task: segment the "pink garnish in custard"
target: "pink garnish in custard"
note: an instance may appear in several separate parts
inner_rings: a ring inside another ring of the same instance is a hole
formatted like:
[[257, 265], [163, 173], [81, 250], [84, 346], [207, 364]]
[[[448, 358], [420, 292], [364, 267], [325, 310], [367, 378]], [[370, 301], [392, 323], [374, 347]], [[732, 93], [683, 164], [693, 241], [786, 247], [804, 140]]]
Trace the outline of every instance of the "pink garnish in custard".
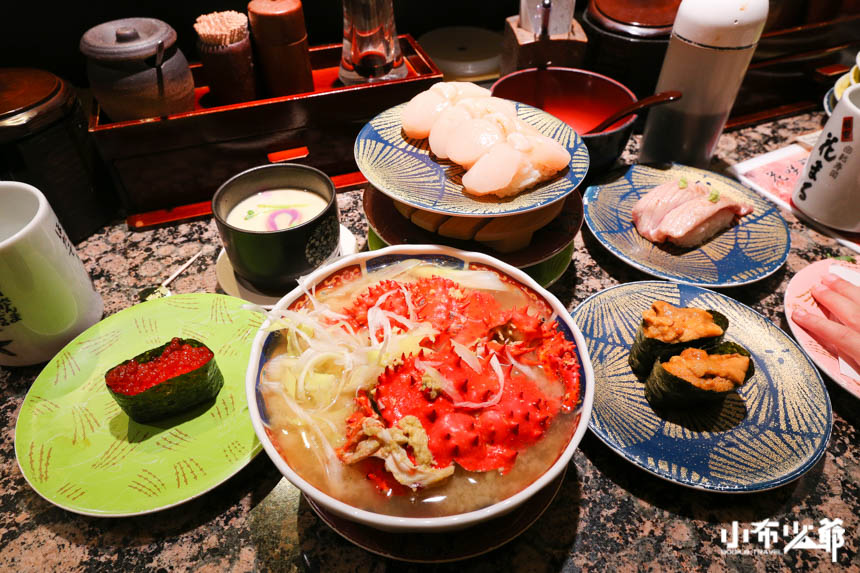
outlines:
[[280, 215], [285, 214], [290, 215], [290, 220], [284, 228], [288, 228], [301, 219], [301, 213], [296, 209], [288, 208], [290, 209], [280, 209], [270, 213], [266, 223], [267, 229], [273, 231], [278, 230], [277, 219]]

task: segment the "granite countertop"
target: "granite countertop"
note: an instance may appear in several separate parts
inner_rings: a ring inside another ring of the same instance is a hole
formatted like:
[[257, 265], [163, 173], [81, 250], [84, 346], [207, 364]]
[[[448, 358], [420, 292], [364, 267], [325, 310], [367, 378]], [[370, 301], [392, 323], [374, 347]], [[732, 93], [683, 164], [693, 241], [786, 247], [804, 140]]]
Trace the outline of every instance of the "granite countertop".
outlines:
[[[101, 518], [77, 515], [51, 505], [29, 487], [16, 462], [14, 450], [15, 422], [23, 399], [41, 367], [0, 368], [3, 395], [0, 407], [2, 466], [0, 481], [0, 570], [139, 571], [377, 571], [400, 570], [468, 571], [679, 570], [860, 570], [860, 401], [825, 377], [834, 412], [833, 432], [825, 455], [808, 473], [792, 483], [764, 493], [729, 495], [692, 490], [664, 481], [628, 463], [588, 432], [572, 460], [557, 497], [542, 516], [517, 539], [484, 555], [456, 563], [428, 566], [398, 562], [374, 555], [346, 541], [318, 518], [306, 501], [263, 454], [215, 490], [172, 509], [139, 517]], [[204, 254], [170, 287], [173, 292], [220, 292], [214, 265], [221, 246], [213, 220], [208, 219], [132, 233], [121, 220], [111, 224], [76, 246], [105, 301], [107, 315], [133, 305], [141, 288], [159, 282], [202, 248]], [[826, 551], [808, 549], [749, 555], [727, 553], [720, 533], [737, 522], [742, 529], [767, 518], [784, 525], [796, 522], [817, 526], [823, 518], [843, 520], [845, 543], [834, 564]], [[782, 302], [788, 280], [810, 262], [851, 252], [798, 222], [790, 213], [783, 213], [791, 228], [792, 247], [785, 267], [754, 285], [723, 291], [757, 310], [787, 331]], [[576, 239], [572, 266], [551, 289], [569, 309], [596, 292], [619, 283], [650, 279], [609, 254], [584, 227]], [[713, 167], [718, 171], [742, 159], [783, 146], [792, 136], [820, 129], [822, 115], [816, 112], [723, 134]], [[367, 226], [361, 208], [360, 190], [339, 195], [342, 220], [364, 246]], [[623, 159], [629, 163], [636, 155], [638, 138], [632, 138]]]

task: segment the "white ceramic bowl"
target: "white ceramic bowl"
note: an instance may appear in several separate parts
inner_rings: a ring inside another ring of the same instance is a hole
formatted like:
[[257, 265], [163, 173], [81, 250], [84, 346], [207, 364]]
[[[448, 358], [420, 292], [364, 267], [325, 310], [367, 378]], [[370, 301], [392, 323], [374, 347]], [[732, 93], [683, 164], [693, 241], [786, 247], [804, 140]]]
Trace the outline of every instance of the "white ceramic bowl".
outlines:
[[[407, 258], [450, 258], [486, 265], [513, 278], [537, 293], [551, 306], [561, 325], [566, 328], [576, 345], [581, 369], [580, 387], [581, 413], [578, 425], [563, 453], [549, 469], [531, 484], [511, 497], [479, 510], [444, 517], [418, 518], [399, 517], [380, 514], [356, 508], [328, 495], [309, 483], [294, 471], [278, 452], [268, 436], [263, 421], [265, 415], [263, 401], [258, 392], [258, 382], [265, 343], [270, 334], [261, 329], [254, 339], [246, 379], [246, 393], [253, 426], [266, 452], [285, 477], [305, 494], [325, 510], [353, 521], [379, 529], [398, 532], [413, 531], [434, 532], [464, 528], [498, 516], [514, 509], [551, 482], [564, 470], [587, 429], [591, 413], [594, 390], [594, 375], [584, 338], [568, 312], [556, 297], [541, 287], [525, 273], [490, 256], [441, 246], [421, 245], [401, 245], [370, 252], [364, 252], [342, 258], [316, 271], [307, 277], [305, 285], [310, 288], [341, 269], [360, 263], [363, 273], [368, 265], [372, 268]], [[281, 299], [274, 308], [286, 308], [304, 292], [296, 288]]]

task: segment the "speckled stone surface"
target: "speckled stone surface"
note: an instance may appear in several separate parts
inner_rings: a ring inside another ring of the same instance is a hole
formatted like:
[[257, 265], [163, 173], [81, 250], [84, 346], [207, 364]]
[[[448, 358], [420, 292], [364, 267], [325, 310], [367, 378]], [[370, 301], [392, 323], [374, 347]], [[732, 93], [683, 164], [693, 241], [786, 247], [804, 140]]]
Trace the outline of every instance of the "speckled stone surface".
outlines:
[[[748, 495], [723, 495], [692, 490], [663, 481], [629, 464], [588, 433], [574, 456], [558, 496], [539, 520], [512, 542], [481, 556], [452, 564], [418, 565], [381, 558], [349, 543], [323, 523], [293, 486], [283, 479], [264, 454], [214, 491], [173, 509], [146, 516], [112, 519], [79, 516], [57, 508], [39, 497], [26, 483], [14, 458], [14, 427], [20, 405], [41, 367], [0, 368], [0, 453], [0, 570], [17, 571], [398, 571], [518, 571], [526, 572], [595, 570], [616, 571], [732, 570], [753, 571], [860, 571], [860, 401], [827, 379], [834, 410], [833, 433], [825, 457], [801, 479], [772, 491]], [[202, 248], [205, 253], [170, 287], [173, 292], [220, 292], [214, 265], [221, 245], [213, 221], [205, 220], [131, 233], [123, 222], [115, 222], [77, 246], [104, 300], [106, 313], [114, 313], [135, 303], [138, 290], [162, 280]], [[792, 248], [785, 268], [757, 284], [723, 291], [752, 307], [787, 330], [782, 303], [788, 279], [810, 262], [851, 252], [799, 223], [790, 213], [783, 213], [792, 230]], [[591, 294], [618, 283], [650, 278], [608, 254], [585, 229], [576, 237], [573, 264], [551, 290], [571, 309]], [[816, 112], [723, 135], [713, 167], [716, 171], [750, 156], [781, 147], [794, 135], [819, 129], [822, 116]], [[843, 520], [845, 542], [835, 564], [824, 550], [798, 549], [783, 553], [782, 525], [818, 525], [823, 518]], [[756, 554], [756, 535], [738, 548], [748, 555], [727, 553], [720, 534], [736, 520], [741, 530], [767, 518], [779, 523], [780, 539], [773, 554]], [[342, 221], [363, 243], [367, 226], [362, 213], [360, 191], [339, 195]], [[626, 163], [635, 159], [638, 141], [632, 139], [624, 156]], [[463, 532], [478, 541], [492, 539], [492, 532]]]

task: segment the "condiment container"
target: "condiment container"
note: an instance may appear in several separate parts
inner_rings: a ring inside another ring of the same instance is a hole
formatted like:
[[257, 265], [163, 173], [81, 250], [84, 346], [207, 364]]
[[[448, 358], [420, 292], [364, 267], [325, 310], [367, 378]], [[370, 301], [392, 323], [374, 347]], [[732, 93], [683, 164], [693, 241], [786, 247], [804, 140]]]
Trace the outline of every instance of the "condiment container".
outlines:
[[398, 43], [392, 0], [343, 0], [343, 46], [338, 78], [346, 85], [402, 78], [406, 76], [408, 71]]
[[[75, 92], [68, 83], [47, 71], [22, 68], [0, 69], [0, 179], [24, 182], [41, 189], [73, 243], [83, 240], [105, 224], [114, 214], [117, 202], [107, 181], [95, 147], [87, 132], [87, 120]], [[4, 208], [4, 199], [0, 198], [0, 211]]]
[[[442, 74], [412, 37], [405, 35], [399, 37], [404, 57], [408, 58], [410, 73], [404, 80], [346, 87], [338, 85], [335, 80], [342, 43], [311, 47], [314, 75], [320, 74], [321, 80], [316, 92], [215, 107], [200, 106], [188, 114], [116, 124], [97, 111], [90, 119], [90, 133], [115, 182], [115, 187], [128, 213], [138, 214], [211, 200], [213, 191], [233, 174], [262, 164], [287, 160], [308, 164], [334, 176], [343, 175], [348, 180], [356, 170], [353, 149], [359, 130], [382, 110], [398, 105], [441, 80]], [[179, 215], [183, 210], [172, 210], [133, 218], [131, 224], [136, 227]], [[202, 81], [202, 74], [195, 74]]]
[[314, 87], [307, 36], [301, 0], [252, 0], [247, 7], [257, 59], [265, 88], [269, 96], [282, 96], [313, 91]]
[[87, 58], [87, 74], [91, 89], [103, 110], [115, 121], [121, 121], [163, 116], [192, 110], [194, 106], [194, 83], [186, 58], [176, 45], [177, 35], [172, 27], [160, 20], [149, 18], [128, 18], [106, 22], [92, 28], [81, 37], [80, 50]]
[[654, 93], [658, 75], [667, 49], [674, 19], [681, 0], [590, 0], [581, 17], [583, 27], [588, 37], [587, 69], [606, 75], [626, 85], [641, 99]]
[[678, 10], [669, 45], [655, 91], [679, 90], [684, 94], [682, 99], [651, 110], [646, 123], [639, 159], [642, 163], [674, 161], [693, 166], [706, 167], [711, 159], [764, 26], [768, 12], [768, 0], [683, 0]]
[[202, 15], [197, 18], [194, 28], [198, 35], [197, 49], [201, 60], [203, 73], [213, 99], [219, 105], [253, 101], [257, 98], [256, 82], [247, 15], [234, 11], [226, 11]]

